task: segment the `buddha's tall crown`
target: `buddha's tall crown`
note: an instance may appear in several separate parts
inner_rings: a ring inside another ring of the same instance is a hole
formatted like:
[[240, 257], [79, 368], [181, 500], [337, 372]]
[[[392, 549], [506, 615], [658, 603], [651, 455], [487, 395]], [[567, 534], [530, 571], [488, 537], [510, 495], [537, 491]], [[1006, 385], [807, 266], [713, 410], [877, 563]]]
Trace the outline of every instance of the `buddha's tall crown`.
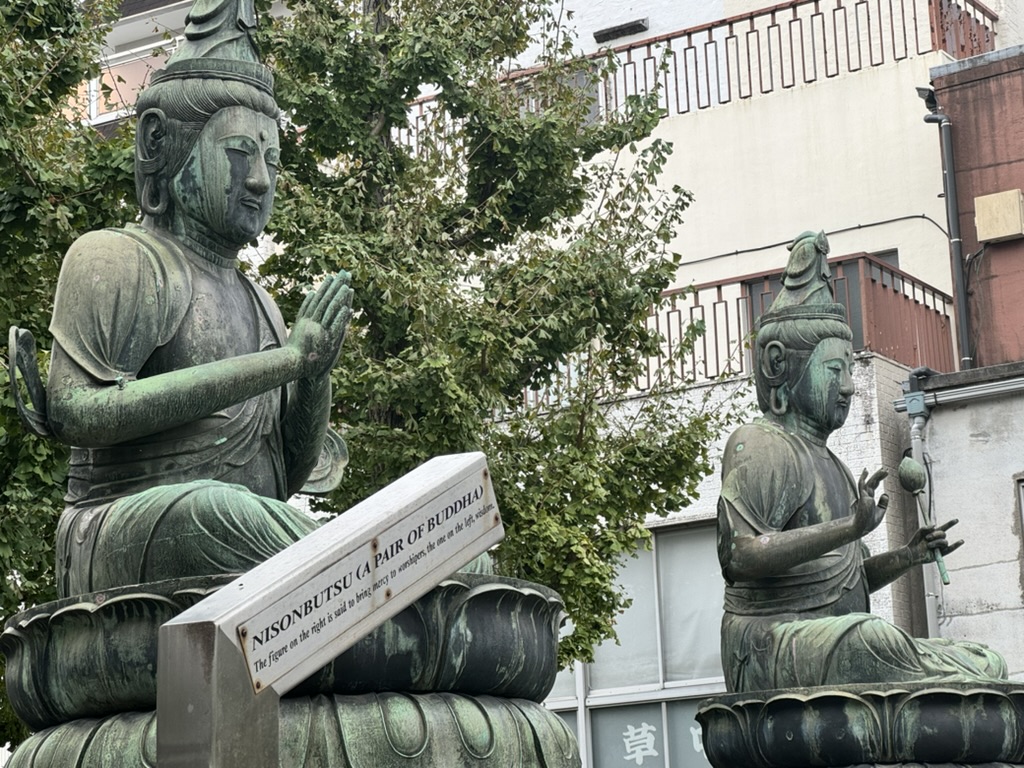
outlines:
[[762, 315], [758, 322], [759, 330], [772, 323], [798, 320], [836, 320], [846, 323], [845, 307], [835, 301], [831, 278], [831, 270], [827, 261], [829, 246], [825, 233], [808, 231], [801, 234], [787, 246], [790, 252], [789, 260], [782, 276], [782, 288], [767, 311]]
[[252, 33], [256, 25], [254, 0], [195, 0], [186, 20], [185, 40], [171, 57], [166, 67], [152, 75], [152, 85], [174, 80], [202, 78], [240, 81], [273, 95], [273, 78], [270, 70], [261, 63]]

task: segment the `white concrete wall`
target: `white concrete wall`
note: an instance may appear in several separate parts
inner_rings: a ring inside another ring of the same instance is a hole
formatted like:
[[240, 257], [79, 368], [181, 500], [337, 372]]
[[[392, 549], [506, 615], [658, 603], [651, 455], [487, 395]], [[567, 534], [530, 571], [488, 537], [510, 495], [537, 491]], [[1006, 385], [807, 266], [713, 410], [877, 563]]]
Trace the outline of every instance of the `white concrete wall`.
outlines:
[[[781, 245], [807, 229], [828, 231], [833, 255], [899, 248], [901, 268], [947, 293], [951, 286], [937, 129], [922, 122], [926, 111], [914, 88], [928, 83], [928, 69], [946, 59], [939, 53], [664, 120], [654, 134], [674, 143], [674, 152], [663, 175], [664, 184], [679, 184], [696, 195], [673, 247], [684, 256], [678, 284], [696, 283], [784, 267], [788, 251]], [[925, 214], [931, 219], [911, 218], [886, 224], [880, 222]]]
[[[724, 9], [727, 3], [723, 0], [567, 0], [561, 2], [554, 0], [552, 6], [556, 13], [561, 10], [564, 19], [570, 16], [569, 23], [575, 31], [575, 49], [582, 54], [589, 54], [603, 48], [616, 47], [640, 41], [645, 39], [720, 20], [728, 15]], [[596, 31], [625, 24], [639, 19], [647, 19], [649, 24], [648, 31], [613, 39], [601, 44], [596, 43], [593, 35]], [[519, 58], [521, 63], [528, 65], [536, 59], [540, 48], [532, 48]], [[765, 6], [764, 1], [751, 4]]]
[[960, 521], [949, 536], [966, 540], [964, 545], [946, 560], [952, 584], [940, 588], [940, 632], [943, 637], [983, 641], [1006, 656], [1012, 677], [1024, 680], [1024, 587], [1021, 504], [1018, 484], [1024, 480], [1024, 456], [1020, 449], [1020, 437], [1024, 432], [1024, 394], [976, 401], [968, 404], [941, 406], [932, 410], [926, 431], [926, 451], [931, 460], [934, 503], [938, 522], [956, 518]]
[[1024, 4], [1019, 0], [992, 0], [985, 4], [999, 15], [996, 43], [998, 48], [1004, 48], [1024, 43]]

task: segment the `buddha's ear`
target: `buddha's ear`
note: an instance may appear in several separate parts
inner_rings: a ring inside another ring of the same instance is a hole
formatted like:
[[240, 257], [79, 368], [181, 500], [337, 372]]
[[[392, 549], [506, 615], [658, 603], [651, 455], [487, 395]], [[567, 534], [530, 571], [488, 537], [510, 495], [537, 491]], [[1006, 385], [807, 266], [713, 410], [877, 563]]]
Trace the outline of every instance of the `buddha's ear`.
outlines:
[[761, 370], [764, 379], [769, 389], [768, 403], [770, 411], [777, 416], [783, 416], [788, 410], [788, 386], [786, 382], [786, 375], [788, 367], [788, 359], [786, 347], [780, 341], [772, 341], [765, 345], [761, 355]]
[[162, 110], [157, 108], [149, 108], [139, 118], [137, 127], [138, 135], [137, 148], [143, 156], [141, 159], [151, 161], [159, 157], [163, 153], [167, 127], [166, 116]]
[[779, 386], [785, 379], [787, 368], [787, 351], [784, 345], [778, 341], [771, 341], [763, 348], [760, 361], [762, 372], [768, 384], [773, 387]]
[[136, 143], [136, 165], [139, 202], [143, 213], [152, 216], [161, 216], [167, 212], [170, 201], [167, 186], [167, 180], [162, 176], [167, 164], [167, 119], [165, 113], [157, 108], [150, 108], [143, 112], [138, 121]]

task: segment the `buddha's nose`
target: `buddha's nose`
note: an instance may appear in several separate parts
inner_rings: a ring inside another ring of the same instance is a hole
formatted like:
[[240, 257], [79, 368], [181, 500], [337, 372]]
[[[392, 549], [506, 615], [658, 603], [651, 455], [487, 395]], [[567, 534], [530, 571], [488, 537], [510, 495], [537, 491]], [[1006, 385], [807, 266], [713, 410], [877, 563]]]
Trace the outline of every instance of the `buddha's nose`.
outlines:
[[257, 194], [262, 194], [268, 191], [270, 187], [270, 178], [265, 163], [259, 162], [254, 165], [251, 173], [247, 177], [245, 181], [245, 187], [250, 191]]

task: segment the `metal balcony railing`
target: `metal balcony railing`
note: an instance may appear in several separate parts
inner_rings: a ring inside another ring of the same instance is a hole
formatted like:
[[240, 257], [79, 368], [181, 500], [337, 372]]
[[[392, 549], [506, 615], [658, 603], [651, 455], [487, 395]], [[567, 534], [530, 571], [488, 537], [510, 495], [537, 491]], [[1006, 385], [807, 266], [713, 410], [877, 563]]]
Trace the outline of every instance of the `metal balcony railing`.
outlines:
[[[599, 84], [595, 97], [597, 113], [608, 115], [620, 110], [628, 97], [656, 92], [666, 117], [686, 114], [893, 63], [941, 49], [958, 59], [994, 50], [998, 15], [976, 0], [792, 0], [774, 6], [610, 49], [617, 66]], [[432, 121], [445, 118], [434, 98], [427, 97], [410, 104], [410, 126], [398, 133], [398, 141], [415, 147], [417, 133]]]
[[[662, 352], [645, 360], [632, 391], [615, 393], [617, 397], [641, 396], [657, 387], [663, 391], [753, 374], [751, 350], [754, 322], [770, 305], [781, 286], [781, 270], [775, 270], [665, 292], [661, 306], [653, 308], [647, 324], [662, 336]], [[836, 300], [846, 308], [855, 351], [871, 351], [910, 367], [927, 366], [942, 373], [956, 371], [952, 340], [950, 310], [954, 306], [952, 297], [865, 252], [830, 259]], [[571, 398], [581, 367], [570, 361], [547, 387], [524, 390], [524, 406], [545, 409], [558, 406]], [[692, 348], [686, 347], [687, 328], [699, 323], [704, 329]]]
[[[629, 95], [650, 93], [660, 85], [660, 101], [668, 116], [704, 109], [907, 59], [940, 49], [959, 59], [994, 50], [997, 15], [976, 0], [795, 0], [618, 48], [613, 51], [619, 66], [604, 82], [598, 99], [605, 113], [617, 110]], [[667, 68], [658, 71], [663, 60]]]
[[998, 15], [977, 0], [963, 0], [959, 3], [952, 0], [932, 0], [930, 4], [931, 26], [933, 45], [936, 50], [944, 50], [957, 60], [992, 51], [995, 47], [995, 25], [998, 20]]
[[[665, 293], [666, 305], [651, 312], [648, 326], [657, 329], [664, 339], [661, 355], [647, 359], [645, 373], [637, 380], [636, 395], [648, 391], [659, 377], [682, 385], [705, 382], [727, 376], [752, 374], [750, 344], [755, 320], [766, 310], [781, 286], [781, 270], [738, 277]], [[955, 370], [950, 319], [953, 298], [864, 252], [830, 259], [836, 299], [846, 307], [855, 350], [875, 352], [911, 367], [926, 365], [943, 373]], [[681, 354], [680, 347], [688, 325], [701, 322], [705, 330], [693, 349]]]

